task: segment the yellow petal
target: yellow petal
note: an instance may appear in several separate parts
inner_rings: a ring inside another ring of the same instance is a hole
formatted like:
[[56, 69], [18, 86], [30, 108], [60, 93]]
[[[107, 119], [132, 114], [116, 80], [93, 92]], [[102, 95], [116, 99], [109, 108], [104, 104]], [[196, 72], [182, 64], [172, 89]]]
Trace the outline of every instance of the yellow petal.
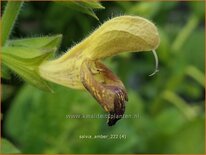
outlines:
[[91, 59], [98, 59], [110, 56], [117, 54], [121, 52], [131, 52], [146, 51], [150, 51], [156, 49], [159, 45], [160, 40], [158, 31], [156, 27], [153, 23], [146, 19], [141, 17], [135, 16], [120, 16], [109, 20], [102, 25], [96, 30], [88, 37], [84, 40], [75, 46], [59, 59], [59, 61], [63, 61], [69, 58], [69, 57], [73, 57], [82, 54], [87, 57]]
[[131, 52], [146, 51], [150, 51], [157, 48], [159, 44], [160, 41], [159, 36], [157, 29], [155, 25], [149, 21], [143, 18], [134, 16], [121, 16], [112, 19], [104, 24], [96, 31], [86, 40], [85, 39], [85, 43], [89, 45], [84, 52], [84, 54], [88, 55], [91, 59], [98, 59], [107, 57], [118, 54], [118, 53], [123, 52]]
[[87, 59], [96, 60], [107, 57], [112, 56], [121, 52], [129, 52], [148, 51], [156, 49], [158, 46], [160, 41], [158, 32], [156, 26], [151, 22], [141, 17], [135, 16], [121, 16], [112, 19], [106, 22], [95, 31], [91, 35], [75, 46], [69, 50], [62, 56], [52, 61], [43, 63], [39, 68], [39, 72], [42, 77], [48, 80], [59, 84], [68, 87], [80, 89], [84, 88], [81, 82], [80, 77], [80, 68], [82, 63]]

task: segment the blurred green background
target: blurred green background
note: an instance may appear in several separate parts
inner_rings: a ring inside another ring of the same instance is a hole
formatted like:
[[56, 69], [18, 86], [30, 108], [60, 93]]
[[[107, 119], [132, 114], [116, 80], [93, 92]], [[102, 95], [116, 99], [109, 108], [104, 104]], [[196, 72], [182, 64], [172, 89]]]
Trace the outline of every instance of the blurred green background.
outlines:
[[[5, 142], [2, 142], [2, 151], [9, 153], [13, 152], [32, 153], [205, 153], [205, 118], [204, 107], [205, 95], [204, 71], [205, 73], [204, 37], [205, 31], [204, 18], [205, 14], [204, 7], [204, 2], [100, 2], [106, 9], [94, 9], [95, 14], [78, 9], [74, 9], [69, 2], [25, 2], [15, 25], [11, 38], [13, 39], [17, 38], [32, 37], [48, 35], [63, 34], [63, 39], [58, 53], [61, 54], [69, 48], [80, 41], [105, 21], [113, 17], [120, 15], [135, 15], [144, 17], [154, 22], [158, 28], [161, 38], [161, 42], [157, 52], [160, 63], [159, 72], [155, 75], [151, 77], [147, 76], [153, 71], [154, 65], [154, 59], [151, 52], [144, 52], [124, 54], [105, 60], [107, 66], [115, 72], [124, 83], [128, 91], [129, 101], [126, 106], [126, 110], [125, 114], [139, 115], [139, 119], [122, 119], [114, 126], [108, 127], [106, 123], [106, 119], [66, 119], [66, 114], [106, 114], [94, 99], [93, 99], [89, 93], [60, 86], [51, 84], [55, 93], [47, 93], [25, 83], [16, 75], [12, 75], [10, 80], [2, 79], [2, 113], [1, 118], [2, 126], [2, 136]], [[96, 134], [111, 135], [109, 134], [122, 135], [126, 135], [127, 139], [91, 139], [79, 139], [79, 135], [98, 135]], [[6, 2], [3, 2], [1, 10], [4, 9]]]

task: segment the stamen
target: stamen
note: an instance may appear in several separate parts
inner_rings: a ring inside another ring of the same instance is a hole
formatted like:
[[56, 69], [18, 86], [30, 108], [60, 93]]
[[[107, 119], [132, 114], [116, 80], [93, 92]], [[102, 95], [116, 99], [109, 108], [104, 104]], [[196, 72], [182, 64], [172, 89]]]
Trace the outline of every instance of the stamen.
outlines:
[[154, 54], [155, 62], [155, 68], [154, 72], [149, 75], [149, 76], [153, 76], [154, 75], [159, 71], [158, 66], [158, 57], [155, 50], [152, 50], [153, 56]]

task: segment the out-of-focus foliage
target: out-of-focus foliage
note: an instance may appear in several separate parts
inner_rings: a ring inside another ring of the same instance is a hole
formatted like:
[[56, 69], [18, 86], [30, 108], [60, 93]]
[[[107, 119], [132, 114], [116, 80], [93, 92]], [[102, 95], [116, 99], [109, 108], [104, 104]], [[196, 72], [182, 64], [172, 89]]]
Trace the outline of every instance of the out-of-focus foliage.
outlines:
[[0, 153], [4, 154], [9, 153], [20, 153], [20, 151], [7, 140], [2, 138], [1, 141], [1, 149]]
[[[161, 39], [160, 47], [156, 50], [159, 57], [160, 65], [158, 74], [152, 77], [147, 76], [151, 73], [154, 66], [154, 61], [151, 52], [147, 52], [128, 54], [122, 54], [106, 61], [108, 65], [120, 78], [125, 83], [129, 96], [129, 101], [126, 105], [126, 110], [125, 114], [138, 115], [139, 117], [135, 119], [122, 119], [114, 127], [108, 127], [105, 119], [67, 119], [65, 115], [80, 114], [104, 114], [104, 112], [95, 100], [86, 92], [74, 90], [55, 85], [52, 87], [55, 93], [47, 93], [26, 84], [21, 84], [16, 76], [12, 76], [9, 81], [6, 79], [2, 86], [4, 94], [2, 105], [3, 113], [3, 136], [14, 144], [22, 153], [186, 153], [204, 153], [205, 139], [205, 135], [204, 90], [205, 86], [204, 79], [204, 36], [205, 32], [204, 27], [204, 8], [199, 6], [204, 6], [204, 2], [102, 2], [100, 3], [106, 8], [95, 13], [101, 22], [102, 22], [114, 16], [123, 14], [136, 15], [148, 18], [156, 24], [160, 33]], [[25, 2], [13, 33], [12, 38], [29, 37], [38, 35], [62, 34], [63, 38], [59, 54], [60, 54], [75, 43], [81, 40], [99, 25], [98, 21], [91, 17], [58, 4], [55, 2]], [[79, 139], [79, 135], [97, 135], [101, 135], [120, 134], [126, 135], [127, 139]]]

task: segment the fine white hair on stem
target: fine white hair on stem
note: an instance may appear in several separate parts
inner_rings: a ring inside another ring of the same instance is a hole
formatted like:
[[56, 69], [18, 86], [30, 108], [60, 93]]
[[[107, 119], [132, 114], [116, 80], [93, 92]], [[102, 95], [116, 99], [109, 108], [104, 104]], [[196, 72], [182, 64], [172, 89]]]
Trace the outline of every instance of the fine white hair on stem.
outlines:
[[158, 57], [155, 50], [152, 50], [153, 56], [154, 54], [155, 62], [155, 68], [154, 72], [149, 75], [149, 76], [153, 76], [154, 75], [159, 71], [158, 66]]

